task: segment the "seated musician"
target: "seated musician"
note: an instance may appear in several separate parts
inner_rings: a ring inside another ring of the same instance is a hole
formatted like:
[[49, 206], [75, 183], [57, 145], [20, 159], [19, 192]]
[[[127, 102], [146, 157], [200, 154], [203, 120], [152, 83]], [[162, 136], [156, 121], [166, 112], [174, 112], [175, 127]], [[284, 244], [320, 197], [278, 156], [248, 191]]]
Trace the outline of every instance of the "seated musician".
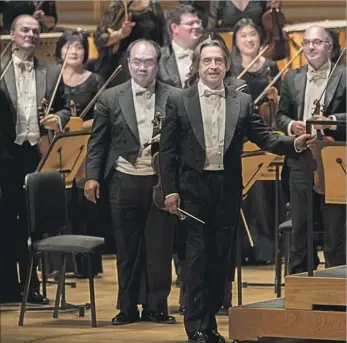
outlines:
[[[305, 132], [305, 123], [314, 113], [316, 107], [314, 103], [323, 95], [320, 101], [320, 105], [323, 110], [322, 114], [312, 118], [321, 120], [330, 119], [346, 120], [346, 68], [337, 67], [332, 77], [328, 79], [334, 65], [330, 60], [332, 49], [332, 38], [322, 26], [312, 26], [305, 31], [303, 42], [304, 54], [309, 64], [290, 71], [286, 75], [281, 88], [281, 96], [277, 118], [277, 122], [280, 129], [289, 136], [298, 136]], [[307, 271], [307, 192], [305, 154], [301, 154], [297, 159], [287, 158], [286, 165], [289, 169], [290, 200], [293, 229], [291, 240], [290, 259], [289, 263], [290, 273], [299, 273]], [[324, 230], [324, 255], [326, 268], [346, 264], [345, 234], [346, 210], [344, 205], [325, 204], [323, 195], [313, 192], [313, 203], [319, 205], [314, 207], [314, 216], [322, 215], [315, 219]], [[335, 140], [346, 141], [345, 131], [333, 126], [325, 127], [324, 135], [333, 137]], [[315, 256], [315, 268], [319, 263], [318, 256]]]
[[[103, 82], [100, 76], [85, 69], [88, 58], [89, 47], [88, 36], [80, 30], [73, 30], [71, 31], [65, 31], [59, 39], [56, 46], [55, 56], [58, 64], [63, 64], [65, 58], [67, 58], [62, 77], [64, 88], [64, 96], [66, 103], [70, 105], [72, 115], [79, 117], [94, 97], [101, 87]], [[80, 178], [78, 173], [73, 187], [67, 190], [70, 201], [68, 208], [69, 219], [71, 220], [73, 234], [83, 234], [91, 236], [100, 236], [104, 225], [105, 219], [99, 215], [100, 207], [86, 200], [83, 193], [84, 183], [84, 177]], [[84, 278], [88, 277], [88, 261], [82, 256], [75, 256], [75, 275], [80, 278]], [[83, 114], [83, 122], [82, 129], [91, 129], [93, 123], [94, 113], [94, 104], [87, 113]], [[92, 255], [92, 269], [94, 276], [102, 271], [102, 262], [100, 252]], [[85, 168], [84, 163], [81, 168]]]
[[138, 304], [142, 304], [141, 320], [158, 323], [175, 323], [175, 318], [168, 314], [167, 300], [171, 287], [171, 267], [173, 243], [173, 231], [175, 218], [165, 211], [159, 210], [153, 200], [153, 187], [158, 182], [152, 163], [152, 153], [159, 149], [155, 145], [146, 147], [145, 143], [149, 142], [160, 133], [162, 117], [165, 113], [166, 102], [169, 95], [178, 90], [155, 79], [158, 69], [158, 62], [160, 58], [160, 48], [157, 43], [145, 40], [137, 40], [128, 47], [128, 60], [131, 79], [125, 83], [109, 89], [102, 94], [98, 102], [86, 160], [86, 175], [85, 194], [88, 200], [95, 202], [99, 199], [100, 180], [107, 179], [111, 214], [117, 249], [117, 263], [120, 312], [112, 320], [113, 325], [122, 325], [140, 321]]
[[161, 46], [167, 43], [167, 39], [165, 17], [159, 2], [144, 0], [136, 0], [128, 3], [127, 11], [123, 8], [126, 1], [118, 0], [112, 1], [106, 10], [97, 27], [94, 37], [94, 41], [99, 53], [99, 58], [94, 67], [94, 71], [100, 74], [106, 80], [112, 73], [119, 64], [123, 64], [123, 71], [111, 82], [111, 86], [117, 85], [129, 79], [129, 73], [127, 68], [126, 55], [125, 53], [130, 43], [141, 38], [155, 41]]
[[40, 22], [41, 32], [48, 32], [54, 29], [58, 21], [58, 17], [56, 9], [56, 1], [1, 1], [0, 6], [0, 12], [2, 15], [2, 19], [3, 25], [0, 30], [0, 34], [8, 34], [10, 31], [11, 25], [14, 19], [18, 16], [24, 14], [28, 14], [32, 16]]
[[[1, 302], [14, 301], [19, 301], [25, 280], [28, 261], [28, 230], [25, 201], [23, 186], [26, 174], [35, 171], [40, 160], [38, 145], [42, 136], [46, 134], [46, 130], [58, 130], [68, 122], [70, 114], [59, 88], [54, 98], [52, 107], [56, 111], [55, 114], [49, 114], [39, 119], [38, 108], [43, 97], [50, 101], [59, 75], [59, 68], [34, 57], [35, 51], [40, 35], [40, 25], [36, 19], [28, 15], [21, 15], [13, 21], [11, 31], [11, 38], [13, 42], [13, 47], [18, 49], [13, 54], [13, 62], [7, 71], [0, 85], [0, 106], [2, 110], [0, 118], [0, 136], [2, 140], [2, 152], [0, 170], [0, 189], [2, 189], [2, 196], [0, 205], [1, 219], [4, 223], [0, 241], [2, 246], [0, 250], [1, 256], [0, 284], [1, 290]], [[48, 303], [48, 299], [43, 298], [39, 291], [40, 286], [35, 268], [32, 274], [30, 291], [28, 301], [38, 303]], [[1, 59], [1, 69], [3, 70], [11, 55], [9, 54]], [[16, 263], [19, 262], [19, 273], [20, 285], [18, 281]]]

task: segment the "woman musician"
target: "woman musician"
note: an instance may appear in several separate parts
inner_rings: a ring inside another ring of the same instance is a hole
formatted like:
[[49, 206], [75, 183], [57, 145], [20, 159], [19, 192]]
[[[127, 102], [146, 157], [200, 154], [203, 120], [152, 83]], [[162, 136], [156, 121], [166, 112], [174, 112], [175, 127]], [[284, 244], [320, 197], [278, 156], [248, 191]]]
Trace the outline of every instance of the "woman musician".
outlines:
[[123, 72], [116, 77], [110, 85], [111, 86], [124, 82], [129, 78], [128, 74], [127, 63], [124, 63], [126, 58], [125, 53], [130, 43], [138, 39], [142, 38], [155, 41], [161, 46], [167, 43], [167, 34], [165, 17], [159, 2], [146, 0], [135, 0], [133, 1], [121, 0], [111, 2], [109, 6], [106, 10], [97, 27], [94, 38], [95, 44], [99, 52], [99, 58], [94, 67], [94, 71], [98, 73], [106, 80], [120, 63], [123, 65]]
[[[247, 223], [254, 239], [254, 248], [249, 247], [249, 251], [244, 251], [245, 262], [249, 264], [266, 264], [272, 262], [273, 258], [273, 230], [274, 224], [273, 220], [274, 216], [272, 203], [274, 198], [274, 181], [258, 181], [251, 189], [243, 203], [243, 208]], [[234, 76], [239, 76], [242, 71], [253, 61], [258, 54], [260, 49], [260, 35], [258, 29], [250, 19], [244, 18], [235, 25], [234, 37], [232, 51], [232, 67]], [[247, 82], [249, 92], [254, 101], [258, 97], [269, 84], [269, 72], [271, 77], [277, 75], [279, 71], [275, 62], [261, 56], [241, 78]], [[280, 88], [281, 78], [269, 90], [265, 97], [256, 105], [260, 106], [264, 103], [272, 100], [277, 105], [279, 101], [278, 91]], [[285, 212], [284, 200], [279, 203], [280, 213], [280, 219], [284, 219]], [[267, 117], [263, 117], [264, 121], [273, 128], [275, 128], [274, 124], [267, 121]], [[276, 109], [274, 115], [276, 115]]]
[[[88, 60], [88, 53], [89, 49], [88, 40], [88, 36], [77, 30], [70, 30], [64, 32], [58, 41], [56, 47], [55, 55], [57, 63], [62, 64], [66, 57], [66, 61], [62, 76], [63, 93], [66, 103], [70, 104], [72, 115], [78, 116], [89, 103], [98, 91], [102, 85], [102, 80], [100, 76], [85, 69], [85, 65]], [[100, 236], [100, 223], [99, 206], [92, 203], [86, 200], [83, 195], [84, 179], [75, 181], [74, 187], [68, 190], [68, 215], [72, 233], [96, 236]], [[88, 269], [87, 260], [84, 260], [83, 256], [75, 256], [75, 268], [73, 268], [72, 263], [68, 263], [68, 272], [75, 272], [76, 277], [84, 278], [88, 276]], [[92, 268], [94, 276], [102, 271], [101, 258], [100, 253], [92, 257]], [[82, 128], [85, 129], [91, 129], [94, 115], [94, 107], [89, 111], [83, 118], [84, 122]]]

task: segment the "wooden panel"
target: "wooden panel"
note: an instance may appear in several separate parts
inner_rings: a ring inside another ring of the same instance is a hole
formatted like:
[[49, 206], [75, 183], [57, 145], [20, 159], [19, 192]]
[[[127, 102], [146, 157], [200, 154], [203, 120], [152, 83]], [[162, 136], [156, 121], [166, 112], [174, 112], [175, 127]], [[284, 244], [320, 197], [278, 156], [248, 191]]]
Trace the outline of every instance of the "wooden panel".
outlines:
[[266, 308], [234, 307], [229, 310], [229, 338], [236, 340], [256, 341], [258, 337], [274, 337], [281, 338], [312, 339], [339, 341], [344, 341], [346, 337], [346, 312], [340, 312], [296, 310], [275, 309]]
[[286, 286], [285, 309], [312, 309], [312, 305], [337, 305], [346, 306], [346, 279], [342, 278], [307, 277], [303, 276], [287, 276], [285, 282]]

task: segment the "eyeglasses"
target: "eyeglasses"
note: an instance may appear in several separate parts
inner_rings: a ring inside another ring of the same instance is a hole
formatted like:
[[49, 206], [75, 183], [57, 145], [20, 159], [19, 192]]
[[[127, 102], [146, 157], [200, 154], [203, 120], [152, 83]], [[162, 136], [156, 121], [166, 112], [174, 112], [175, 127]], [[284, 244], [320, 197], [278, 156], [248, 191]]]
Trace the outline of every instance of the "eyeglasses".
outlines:
[[328, 41], [324, 41], [319, 39], [316, 39], [312, 40], [304, 40], [302, 44], [304, 47], [308, 47], [312, 42], [313, 47], [317, 47], [322, 45], [324, 43], [331, 43]]
[[156, 64], [157, 63], [153, 60], [140, 60], [134, 59], [136, 60], [130, 60], [131, 65], [136, 68], [138, 68], [143, 64], [144, 67], [147, 68], [154, 68]]
[[201, 25], [202, 27], [202, 21], [200, 20], [196, 20], [192, 21], [186, 22], [181, 22], [180, 25], [183, 25], [191, 27], [195, 25], [193, 24], [195, 24], [200, 27]]

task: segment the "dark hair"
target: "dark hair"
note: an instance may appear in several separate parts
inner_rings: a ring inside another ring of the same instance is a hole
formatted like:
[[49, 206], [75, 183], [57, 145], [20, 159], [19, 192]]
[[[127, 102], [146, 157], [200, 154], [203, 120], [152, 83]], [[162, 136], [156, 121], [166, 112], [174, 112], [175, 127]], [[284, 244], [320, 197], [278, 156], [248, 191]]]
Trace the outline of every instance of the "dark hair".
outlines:
[[61, 52], [63, 46], [68, 42], [74, 42], [76, 41], [81, 43], [83, 47], [85, 54], [84, 53], [83, 64], [84, 64], [88, 61], [89, 57], [89, 48], [88, 35], [87, 33], [80, 30], [67, 30], [69, 31], [64, 31], [62, 35], [60, 37], [57, 43], [55, 51], [55, 56], [57, 63], [63, 63], [63, 60]]
[[197, 45], [192, 58], [192, 61], [188, 78], [185, 84], [186, 88], [187, 87], [191, 86], [199, 81], [199, 66], [201, 54], [202, 49], [206, 47], [219, 47], [222, 52], [224, 59], [227, 72], [230, 68], [231, 62], [231, 56], [224, 41], [221, 36], [220, 39], [212, 39], [210, 38], [206, 39]]
[[184, 4], [180, 4], [171, 8], [169, 8], [167, 13], [166, 20], [167, 30], [170, 35], [172, 34], [171, 25], [174, 24], [179, 25], [181, 22], [181, 16], [188, 13], [189, 14], [198, 15], [196, 10], [195, 10], [193, 6]]
[[233, 35], [233, 40], [231, 52], [232, 65], [231, 68], [232, 73], [236, 76], [240, 74], [241, 73], [243, 69], [242, 64], [242, 60], [241, 56], [240, 51], [236, 44], [236, 37], [238, 32], [242, 29], [247, 26], [251, 26], [252, 27], [256, 30], [258, 34], [260, 39], [261, 36], [259, 27], [255, 25], [253, 21], [251, 19], [247, 18], [243, 18], [237, 22], [234, 28]]
[[135, 41], [131, 43], [130, 43], [126, 51], [126, 54], [129, 59], [130, 55], [130, 54], [133, 47], [138, 43], [143, 42], [147, 42], [151, 44], [154, 48], [156, 52], [157, 56], [157, 61], [158, 63], [161, 57], [161, 49], [160, 45], [156, 42], [152, 40], [143, 39], [139, 39]]
[[341, 47], [339, 43], [339, 38], [338, 33], [336, 30], [330, 29], [326, 29], [327, 35], [332, 44], [332, 52], [331, 61], [335, 64], [341, 52]]

